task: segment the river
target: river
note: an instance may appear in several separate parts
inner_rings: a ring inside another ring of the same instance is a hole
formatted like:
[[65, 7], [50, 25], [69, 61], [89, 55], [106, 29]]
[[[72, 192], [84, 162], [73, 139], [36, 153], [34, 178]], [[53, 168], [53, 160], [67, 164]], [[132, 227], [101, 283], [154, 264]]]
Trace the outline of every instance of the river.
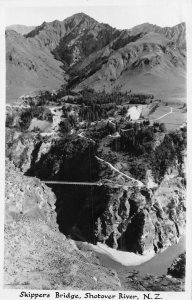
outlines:
[[167, 273], [167, 271], [168, 267], [172, 265], [173, 260], [186, 250], [186, 238], [184, 234], [180, 239], [178, 243], [169, 247], [165, 250], [164, 251], [157, 254], [152, 258], [149, 260], [139, 265], [129, 266], [124, 266], [118, 262], [114, 260], [109, 256], [104, 254], [97, 253], [97, 254], [102, 265], [103, 265], [109, 268], [114, 269], [119, 272], [119, 271], [124, 273], [126, 272], [130, 272], [134, 270], [139, 271], [141, 275], [148, 274], [157, 275], [159, 276]]

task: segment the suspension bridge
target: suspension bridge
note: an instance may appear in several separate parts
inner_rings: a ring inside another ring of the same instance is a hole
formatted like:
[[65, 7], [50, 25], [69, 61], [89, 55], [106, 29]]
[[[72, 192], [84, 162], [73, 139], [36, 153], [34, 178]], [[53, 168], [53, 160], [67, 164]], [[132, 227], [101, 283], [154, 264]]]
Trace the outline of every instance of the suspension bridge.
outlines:
[[44, 181], [42, 180], [41, 182], [48, 185], [69, 185], [86, 186], [101, 186], [109, 184], [113, 184], [114, 187], [120, 187], [122, 186], [127, 187], [131, 187], [132, 189], [133, 185], [133, 184], [131, 185], [127, 185], [126, 183], [122, 184], [111, 182], [100, 182], [102, 181], [94, 182], [77, 182], [61, 181]]
[[101, 186], [104, 184], [101, 182], [79, 182], [63, 181], [41, 181], [44, 183], [50, 185], [73, 185], [88, 186]]

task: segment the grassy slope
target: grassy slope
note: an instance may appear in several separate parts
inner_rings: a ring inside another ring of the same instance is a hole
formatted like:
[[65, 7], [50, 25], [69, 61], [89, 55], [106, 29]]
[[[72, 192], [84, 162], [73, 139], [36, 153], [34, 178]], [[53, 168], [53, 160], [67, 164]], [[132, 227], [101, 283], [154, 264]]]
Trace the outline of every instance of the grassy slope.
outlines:
[[[173, 111], [172, 113], [167, 115], [160, 119], [153, 122], [165, 123], [167, 130], [175, 130], [185, 122], [186, 122], [187, 118], [187, 113], [182, 110], [177, 108], [178, 107], [173, 107]], [[151, 122], [155, 119], [157, 119], [164, 115], [170, 111], [170, 107], [166, 106], [159, 106], [153, 113], [149, 115], [149, 120], [151, 120]]]

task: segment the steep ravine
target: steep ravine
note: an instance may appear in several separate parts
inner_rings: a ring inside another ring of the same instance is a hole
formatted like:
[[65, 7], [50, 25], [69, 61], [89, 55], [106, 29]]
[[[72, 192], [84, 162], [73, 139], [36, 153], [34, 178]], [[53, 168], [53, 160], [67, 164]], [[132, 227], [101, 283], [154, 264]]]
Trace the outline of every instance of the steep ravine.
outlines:
[[[64, 181], [80, 181], [95, 182], [101, 179], [104, 185], [100, 186], [88, 187], [82, 186], [52, 185], [51, 187], [57, 198], [56, 204], [57, 220], [60, 231], [76, 239], [87, 241], [93, 243], [100, 242], [105, 243], [110, 247], [127, 251], [143, 254], [153, 250], [157, 252], [177, 242], [184, 231], [185, 225], [185, 190], [182, 184], [182, 178], [177, 176], [164, 179], [155, 191], [153, 191], [145, 187], [140, 187], [119, 175], [103, 162], [96, 159], [95, 155], [96, 151], [95, 146], [91, 141], [75, 136], [74, 137], [58, 141], [53, 141], [50, 148], [47, 149], [47, 153], [38, 154], [40, 147], [32, 151], [27, 142], [27, 146], [17, 137], [10, 148], [9, 144], [9, 153], [11, 149], [15, 149], [10, 158], [21, 168], [22, 161], [29, 161], [28, 169], [25, 173], [29, 176], [35, 176], [41, 179]], [[22, 142], [25, 154], [18, 154]]]

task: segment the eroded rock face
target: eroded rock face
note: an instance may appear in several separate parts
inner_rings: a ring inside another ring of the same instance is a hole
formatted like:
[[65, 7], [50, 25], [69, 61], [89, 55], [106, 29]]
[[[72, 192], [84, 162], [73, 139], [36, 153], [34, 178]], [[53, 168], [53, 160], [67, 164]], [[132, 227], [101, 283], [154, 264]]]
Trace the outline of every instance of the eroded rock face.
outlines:
[[56, 198], [50, 189], [41, 183], [39, 179], [26, 177], [13, 166], [8, 160], [6, 163], [6, 177], [5, 222], [4, 265], [4, 288], [24, 289], [51, 289], [110, 290], [117, 290], [121, 288], [120, 282], [115, 273], [99, 265], [99, 263], [94, 254], [86, 253], [79, 251], [73, 242], [59, 232], [56, 221], [55, 204]]
[[[76, 224], [72, 229], [72, 236], [76, 232], [91, 242], [100, 242], [105, 243], [110, 247], [142, 254], [152, 250], [156, 252], [166, 248], [171, 245], [176, 243], [183, 233], [185, 226], [185, 190], [181, 187], [179, 178], [168, 182], [163, 182], [153, 195], [152, 191], [144, 187], [143, 188], [122, 186], [114, 187], [114, 185], [110, 185], [103, 187], [103, 192], [94, 190], [92, 199], [88, 196]], [[91, 218], [91, 206], [93, 206], [94, 214]], [[93, 226], [86, 226], [92, 220]]]
[[21, 216], [26, 217], [32, 218], [43, 221], [51, 226], [53, 225], [57, 227], [56, 223], [56, 219], [55, 206], [56, 198], [54, 194], [47, 186], [42, 184], [40, 180], [36, 178], [29, 178], [25, 176], [8, 160], [6, 162], [6, 183], [5, 196], [6, 194], [5, 203], [5, 223], [8, 224], [19, 220]]
[[6, 132], [6, 157], [7, 157], [14, 162], [14, 164], [24, 172], [25, 172], [30, 168], [32, 161], [33, 152], [38, 144], [39, 144], [39, 142], [36, 135], [35, 134], [18, 132], [12, 129], [7, 129]]

